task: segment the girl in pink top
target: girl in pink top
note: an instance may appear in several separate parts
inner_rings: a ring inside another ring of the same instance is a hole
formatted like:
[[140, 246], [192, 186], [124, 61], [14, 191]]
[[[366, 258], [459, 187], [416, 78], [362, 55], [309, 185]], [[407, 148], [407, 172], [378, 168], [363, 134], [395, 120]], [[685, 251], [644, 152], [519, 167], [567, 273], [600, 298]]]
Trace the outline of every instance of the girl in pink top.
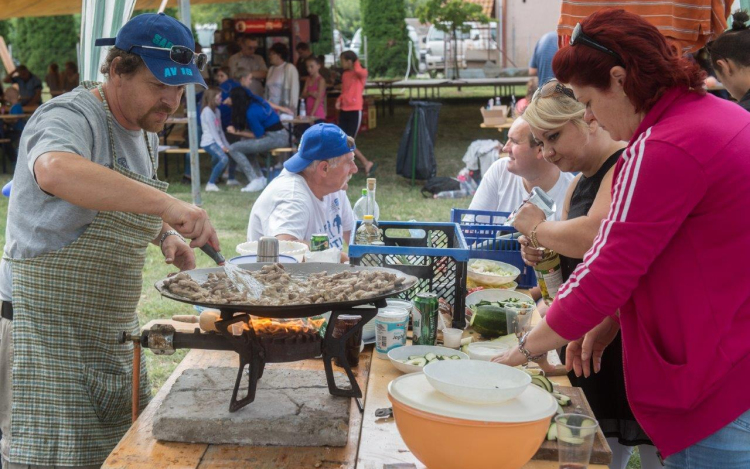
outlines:
[[[356, 54], [352, 51], [344, 51], [340, 57], [341, 65], [344, 71], [341, 80], [341, 94], [336, 102], [336, 108], [339, 112], [339, 127], [349, 136], [355, 139], [361, 124], [363, 104], [363, 95], [368, 74], [367, 70], [362, 67]], [[367, 177], [372, 176], [377, 165], [366, 158], [359, 150], [355, 149], [355, 156], [363, 166]]]
[[325, 79], [319, 73], [322, 65], [319, 59], [314, 56], [310, 56], [305, 61], [307, 71], [309, 75], [306, 77], [302, 95], [305, 100], [306, 109], [308, 116], [314, 116], [321, 120], [325, 120], [326, 116], [326, 88], [327, 84]]
[[750, 115], [737, 105], [706, 94], [703, 85], [705, 74], [671, 47], [658, 29], [637, 15], [620, 10], [601, 9], [576, 26], [569, 45], [556, 53], [552, 67], [559, 81], [570, 84], [577, 99], [586, 105], [585, 119], [595, 119], [616, 140], [630, 140], [615, 168], [612, 185], [612, 203], [590, 250], [556, 296], [544, 320], [521, 339], [518, 347], [494, 359], [515, 366], [568, 342], [566, 366], [586, 375], [599, 370], [601, 354], [621, 329], [623, 361], [627, 397], [636, 418], [666, 460], [666, 468], [750, 468], [750, 392], [750, 272], [747, 247], [750, 243], [750, 219], [745, 215], [750, 197]]

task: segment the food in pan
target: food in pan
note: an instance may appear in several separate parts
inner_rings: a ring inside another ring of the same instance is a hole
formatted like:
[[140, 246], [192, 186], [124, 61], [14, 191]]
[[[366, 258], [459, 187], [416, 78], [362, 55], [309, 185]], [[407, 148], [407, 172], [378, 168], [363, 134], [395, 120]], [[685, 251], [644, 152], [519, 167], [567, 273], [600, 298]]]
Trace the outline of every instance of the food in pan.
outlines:
[[242, 304], [266, 306], [277, 306], [307, 304], [334, 303], [360, 300], [379, 296], [399, 288], [405, 280], [391, 273], [374, 270], [352, 270], [329, 275], [327, 272], [314, 273], [303, 278], [299, 278], [291, 274], [280, 264], [265, 265], [259, 271], [247, 272], [264, 286], [263, 291], [259, 298], [250, 297], [247, 293], [240, 292], [223, 272], [209, 274], [206, 283], [198, 283], [187, 273], [180, 273], [164, 282], [165, 288], [172, 293], [197, 303], [218, 304]]

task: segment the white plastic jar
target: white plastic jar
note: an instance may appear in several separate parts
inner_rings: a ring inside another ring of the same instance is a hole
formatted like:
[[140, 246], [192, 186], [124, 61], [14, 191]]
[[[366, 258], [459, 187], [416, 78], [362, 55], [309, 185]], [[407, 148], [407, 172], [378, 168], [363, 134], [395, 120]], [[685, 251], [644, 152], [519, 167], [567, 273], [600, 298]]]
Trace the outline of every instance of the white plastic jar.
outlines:
[[382, 359], [388, 359], [387, 355], [390, 350], [406, 345], [407, 335], [407, 328], [409, 317], [409, 311], [403, 308], [389, 306], [385, 308], [380, 309], [375, 319], [376, 324], [376, 355]]

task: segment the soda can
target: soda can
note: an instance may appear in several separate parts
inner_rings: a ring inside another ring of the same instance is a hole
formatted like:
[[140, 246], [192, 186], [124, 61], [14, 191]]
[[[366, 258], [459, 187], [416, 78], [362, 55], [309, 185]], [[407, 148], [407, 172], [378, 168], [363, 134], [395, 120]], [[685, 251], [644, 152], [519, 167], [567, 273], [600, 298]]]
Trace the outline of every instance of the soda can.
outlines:
[[412, 314], [412, 326], [413, 338], [412, 343], [415, 345], [435, 345], [436, 343], [438, 324], [439, 304], [437, 295], [433, 293], [418, 293], [413, 303]]
[[327, 234], [313, 234], [311, 238], [310, 249], [311, 252], [325, 251], [325, 250], [329, 249], [329, 239]]

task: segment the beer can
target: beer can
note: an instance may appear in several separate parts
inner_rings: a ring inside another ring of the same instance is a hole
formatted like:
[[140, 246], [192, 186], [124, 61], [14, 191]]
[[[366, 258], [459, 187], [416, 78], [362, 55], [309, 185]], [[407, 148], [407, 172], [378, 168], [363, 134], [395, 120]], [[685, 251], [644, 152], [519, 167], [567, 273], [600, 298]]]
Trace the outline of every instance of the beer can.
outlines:
[[433, 293], [425, 293], [418, 293], [413, 302], [412, 315], [412, 328], [413, 336], [412, 343], [415, 345], [435, 345], [436, 343], [438, 324], [439, 304], [437, 295]]
[[311, 252], [325, 251], [325, 250], [329, 249], [329, 238], [327, 234], [313, 234], [311, 238], [310, 247]]

